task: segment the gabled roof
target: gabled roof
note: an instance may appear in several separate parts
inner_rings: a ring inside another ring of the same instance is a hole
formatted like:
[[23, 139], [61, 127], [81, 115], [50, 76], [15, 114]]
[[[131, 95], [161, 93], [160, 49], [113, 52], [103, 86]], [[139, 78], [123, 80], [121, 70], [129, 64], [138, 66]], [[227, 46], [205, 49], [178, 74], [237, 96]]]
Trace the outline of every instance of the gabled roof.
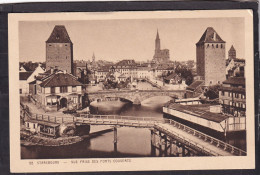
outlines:
[[187, 89], [192, 90], [194, 90], [198, 88], [198, 87], [203, 85], [204, 83], [204, 81], [202, 80], [198, 80], [192, 83], [192, 84], [187, 87]]
[[206, 43], [225, 43], [217, 33], [212, 27], [208, 27], [200, 39], [197, 44]]
[[53, 74], [52, 74], [41, 83], [40, 86], [45, 87], [52, 87], [69, 86], [79, 86], [84, 85], [78, 81], [77, 78], [72, 75], [67, 73], [58, 72]]
[[47, 43], [72, 43], [66, 29], [64, 25], [56, 25], [53, 30], [50, 36], [46, 42]]
[[33, 72], [32, 71], [30, 72], [19, 72], [19, 80], [27, 80]]

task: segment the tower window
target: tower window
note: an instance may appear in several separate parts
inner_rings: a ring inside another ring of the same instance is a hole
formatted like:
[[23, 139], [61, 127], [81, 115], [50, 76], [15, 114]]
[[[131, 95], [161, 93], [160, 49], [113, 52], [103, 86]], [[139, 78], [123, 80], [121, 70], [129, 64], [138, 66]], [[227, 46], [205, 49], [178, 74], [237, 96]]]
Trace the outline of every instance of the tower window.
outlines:
[[218, 44], [217, 43], [216, 48], [218, 48]]
[[50, 43], [49, 46], [52, 46]]
[[223, 45], [221, 43], [221, 48], [223, 48]]
[[212, 48], [214, 48], [214, 44], [212, 44]]

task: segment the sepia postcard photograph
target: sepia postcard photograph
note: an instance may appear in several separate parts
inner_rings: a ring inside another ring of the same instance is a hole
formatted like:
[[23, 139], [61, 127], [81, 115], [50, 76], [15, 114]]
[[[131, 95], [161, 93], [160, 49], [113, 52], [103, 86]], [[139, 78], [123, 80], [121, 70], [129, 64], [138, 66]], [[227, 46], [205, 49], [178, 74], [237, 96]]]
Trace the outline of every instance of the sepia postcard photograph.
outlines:
[[51, 172], [96, 171], [190, 170], [211, 169], [249, 169], [255, 167], [254, 99], [253, 15], [251, 10], [207, 10], [199, 11], [96, 12], [80, 13], [63, 13], [9, 14], [9, 74], [10, 116], [10, 160], [11, 172]]

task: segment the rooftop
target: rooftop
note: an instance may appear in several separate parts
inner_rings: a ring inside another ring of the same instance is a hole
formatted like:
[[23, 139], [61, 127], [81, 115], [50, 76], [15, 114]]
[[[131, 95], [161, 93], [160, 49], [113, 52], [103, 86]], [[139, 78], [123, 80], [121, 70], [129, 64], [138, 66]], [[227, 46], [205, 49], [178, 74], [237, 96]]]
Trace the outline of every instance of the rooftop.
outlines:
[[231, 77], [229, 78], [222, 83], [224, 84], [239, 85], [245, 85], [245, 78], [243, 77]]
[[66, 29], [64, 25], [56, 25], [53, 30], [50, 36], [46, 42], [47, 43], [72, 43]]
[[192, 83], [192, 84], [187, 87], [187, 89], [191, 90], [195, 90], [196, 89], [200, 86], [204, 84], [204, 81], [202, 80], [198, 80]]
[[164, 79], [167, 80], [175, 79], [176, 77], [179, 78], [179, 76], [174, 72], [172, 73]]
[[208, 27], [200, 39], [197, 44], [206, 43], [224, 43], [226, 42], [221, 39], [221, 38], [213, 28], [214, 27]]
[[84, 85], [78, 81], [77, 78], [70, 74], [61, 72], [57, 72], [52, 74], [47, 78], [46, 77], [40, 85], [43, 87], [52, 87], [69, 86], [79, 86]]
[[19, 80], [27, 80], [33, 72], [19, 72]]
[[203, 104], [201, 105], [195, 105], [197, 106], [191, 105], [182, 105], [174, 103], [170, 103], [172, 104], [169, 104], [168, 108], [176, 110], [182, 112], [198, 117], [208, 120], [212, 121], [217, 122], [219, 123], [228, 118], [228, 116], [222, 114], [209, 112], [209, 111], [205, 109], [209, 107], [208, 105], [204, 106]]

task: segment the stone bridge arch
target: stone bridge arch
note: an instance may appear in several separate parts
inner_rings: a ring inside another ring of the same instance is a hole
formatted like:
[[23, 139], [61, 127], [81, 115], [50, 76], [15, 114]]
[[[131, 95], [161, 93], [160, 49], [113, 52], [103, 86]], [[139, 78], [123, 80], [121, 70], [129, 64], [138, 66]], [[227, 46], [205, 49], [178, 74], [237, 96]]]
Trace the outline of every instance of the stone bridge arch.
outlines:
[[141, 104], [141, 102], [149, 98], [157, 96], [168, 96], [174, 98], [183, 98], [185, 93], [185, 91], [181, 90], [176, 91], [172, 91], [154, 90], [147, 91], [143, 90], [134, 90], [136, 91], [130, 90], [132, 91], [114, 91], [108, 92], [106, 91], [102, 92], [102, 91], [95, 93], [89, 93], [88, 96], [90, 102], [94, 101], [98, 99], [102, 99], [103, 100], [107, 98], [116, 98], [125, 99], [132, 102], [134, 104]]

